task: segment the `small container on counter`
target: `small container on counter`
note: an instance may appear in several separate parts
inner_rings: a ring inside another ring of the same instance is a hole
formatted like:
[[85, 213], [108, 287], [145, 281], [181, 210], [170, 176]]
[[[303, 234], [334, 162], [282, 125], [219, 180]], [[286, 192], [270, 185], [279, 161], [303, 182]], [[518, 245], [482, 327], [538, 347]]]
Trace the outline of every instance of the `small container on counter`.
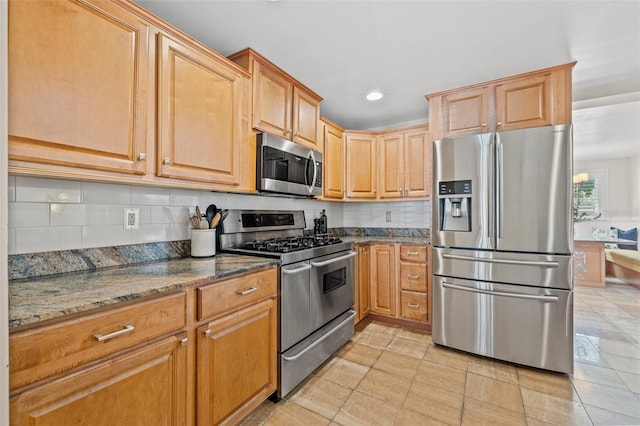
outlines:
[[200, 258], [213, 257], [216, 253], [216, 229], [195, 229], [191, 228], [191, 257]]

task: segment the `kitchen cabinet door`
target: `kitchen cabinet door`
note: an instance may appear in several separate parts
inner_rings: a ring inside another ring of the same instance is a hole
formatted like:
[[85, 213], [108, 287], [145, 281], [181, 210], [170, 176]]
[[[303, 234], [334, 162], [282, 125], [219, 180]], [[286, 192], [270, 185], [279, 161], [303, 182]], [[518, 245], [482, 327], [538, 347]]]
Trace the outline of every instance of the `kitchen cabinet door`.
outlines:
[[343, 199], [345, 191], [344, 188], [345, 155], [344, 148], [344, 131], [339, 127], [330, 122], [324, 121], [323, 126], [324, 137], [323, 170], [324, 181], [323, 186], [324, 198]]
[[9, 9], [9, 59], [8, 63], [9, 83], [9, 159], [59, 166], [116, 172], [129, 175], [142, 175], [146, 173], [147, 120], [153, 100], [149, 68], [149, 25], [138, 16], [112, 2], [68, 1], [17, 1], [11, 1]]
[[355, 320], [355, 325], [367, 317], [370, 311], [370, 272], [371, 268], [370, 255], [370, 245], [359, 245], [357, 249], [355, 285], [355, 302], [354, 306], [357, 313]]
[[378, 137], [380, 181], [379, 188], [379, 198], [399, 198], [403, 196], [405, 175], [404, 168], [405, 164], [404, 145], [404, 135], [401, 131], [396, 133], [384, 134]]
[[431, 179], [431, 145], [428, 139], [428, 134], [426, 129], [418, 129], [420, 130], [410, 131], [405, 133], [404, 151], [404, 190], [403, 195], [406, 197], [427, 197], [430, 195]]
[[291, 139], [292, 131], [293, 84], [278, 72], [255, 61], [253, 67], [253, 128], [287, 139]]
[[394, 245], [380, 245], [376, 244], [371, 246], [370, 293], [370, 301], [371, 303], [370, 312], [390, 317], [397, 317], [397, 290], [396, 267], [397, 258]]
[[319, 129], [320, 109], [319, 102], [310, 94], [304, 90], [294, 86], [293, 91], [293, 113], [292, 118], [293, 126], [292, 133], [293, 131], [292, 140], [295, 142], [300, 143], [318, 151], [322, 151], [322, 145], [318, 130]]
[[489, 131], [489, 104], [490, 90], [485, 87], [455, 91], [442, 96], [442, 122], [444, 133], [448, 137], [458, 135], [484, 133]]
[[158, 53], [158, 175], [165, 177], [176, 178], [234, 187], [239, 186], [246, 164], [240, 164], [248, 147], [248, 133], [243, 124], [248, 114], [248, 100], [249, 81], [233, 69], [219, 62], [215, 58], [172, 38], [159, 34], [157, 39]]
[[374, 135], [362, 133], [345, 133], [346, 155], [347, 164], [346, 168], [347, 178], [347, 198], [356, 199], [375, 199], [377, 195], [377, 175], [376, 158], [377, 160], [375, 145], [376, 138]]
[[72, 373], [22, 392], [10, 399], [10, 413], [11, 425], [130, 425], [185, 425], [187, 410], [187, 348], [183, 344], [183, 335], [168, 337], [114, 359], [102, 362], [92, 367]]
[[552, 124], [551, 115], [551, 73], [545, 74], [496, 85], [495, 89], [496, 119], [496, 131], [502, 131], [542, 126]]
[[277, 306], [275, 298], [271, 298], [217, 319], [198, 329], [197, 366], [197, 413], [198, 425], [211, 425], [226, 421], [236, 423], [266, 399], [277, 387]]

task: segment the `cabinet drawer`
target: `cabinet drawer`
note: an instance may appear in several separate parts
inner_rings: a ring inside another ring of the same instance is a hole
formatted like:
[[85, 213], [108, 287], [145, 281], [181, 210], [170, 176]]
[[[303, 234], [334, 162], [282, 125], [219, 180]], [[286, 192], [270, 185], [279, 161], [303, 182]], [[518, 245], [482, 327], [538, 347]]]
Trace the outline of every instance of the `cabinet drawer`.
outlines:
[[400, 259], [403, 260], [413, 262], [427, 262], [427, 246], [404, 245], [400, 245]]
[[425, 293], [405, 291], [401, 291], [401, 309], [400, 313], [402, 318], [427, 323], [427, 294]]
[[277, 269], [273, 268], [268, 270], [262, 271], [239, 277], [221, 281], [198, 288], [198, 320], [206, 319], [263, 298], [277, 295]]
[[410, 263], [400, 262], [400, 285], [402, 290], [410, 290], [420, 292], [427, 292], [427, 267], [425, 263]]
[[157, 299], [78, 318], [53, 325], [17, 333], [10, 335], [10, 388], [15, 389], [61, 372], [180, 329], [186, 326], [186, 297], [184, 292]]

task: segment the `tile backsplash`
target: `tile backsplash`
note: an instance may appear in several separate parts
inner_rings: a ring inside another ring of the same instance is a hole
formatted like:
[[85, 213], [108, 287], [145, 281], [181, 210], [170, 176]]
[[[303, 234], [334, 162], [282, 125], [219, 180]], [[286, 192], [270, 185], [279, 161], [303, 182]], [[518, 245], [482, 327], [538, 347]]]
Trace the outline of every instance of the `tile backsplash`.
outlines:
[[[313, 228], [313, 219], [319, 217], [321, 209], [326, 209], [329, 228], [345, 227], [428, 228], [431, 208], [429, 201], [364, 203], [349, 203], [206, 191], [43, 178], [11, 175], [8, 180], [9, 217], [8, 236], [9, 254], [18, 254], [87, 248], [119, 246], [131, 244], [185, 240], [190, 238], [190, 230], [186, 220], [197, 204], [204, 210], [208, 204], [214, 203], [220, 208], [247, 209], [284, 210], [299, 209], [304, 210], [308, 230]], [[139, 208], [139, 230], [124, 230], [124, 208]], [[385, 221], [389, 211], [391, 222]]]

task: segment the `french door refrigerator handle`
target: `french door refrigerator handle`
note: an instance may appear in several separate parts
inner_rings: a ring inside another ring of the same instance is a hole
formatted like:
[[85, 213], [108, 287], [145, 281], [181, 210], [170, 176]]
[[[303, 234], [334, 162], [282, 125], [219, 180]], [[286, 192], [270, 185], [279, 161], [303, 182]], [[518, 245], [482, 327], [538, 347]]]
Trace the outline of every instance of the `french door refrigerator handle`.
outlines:
[[444, 282], [442, 284], [443, 287], [448, 288], [464, 291], [489, 295], [496, 296], [508, 297], [521, 299], [536, 300], [544, 302], [550, 302], [557, 303], [558, 299], [558, 296], [548, 295], [533, 295], [513, 293], [495, 291], [485, 290], [456, 285]]
[[498, 135], [496, 135], [496, 188], [496, 226], [497, 240], [501, 239], [502, 233], [503, 198], [503, 173], [504, 175], [503, 166], [503, 144], [501, 143]]
[[482, 262], [514, 265], [535, 266], [545, 267], [552, 268], [556, 268], [559, 266], [559, 262], [555, 261], [527, 261], [504, 259], [482, 258], [470, 256], [452, 255], [454, 254], [443, 253], [442, 257], [446, 259], [465, 260]]

